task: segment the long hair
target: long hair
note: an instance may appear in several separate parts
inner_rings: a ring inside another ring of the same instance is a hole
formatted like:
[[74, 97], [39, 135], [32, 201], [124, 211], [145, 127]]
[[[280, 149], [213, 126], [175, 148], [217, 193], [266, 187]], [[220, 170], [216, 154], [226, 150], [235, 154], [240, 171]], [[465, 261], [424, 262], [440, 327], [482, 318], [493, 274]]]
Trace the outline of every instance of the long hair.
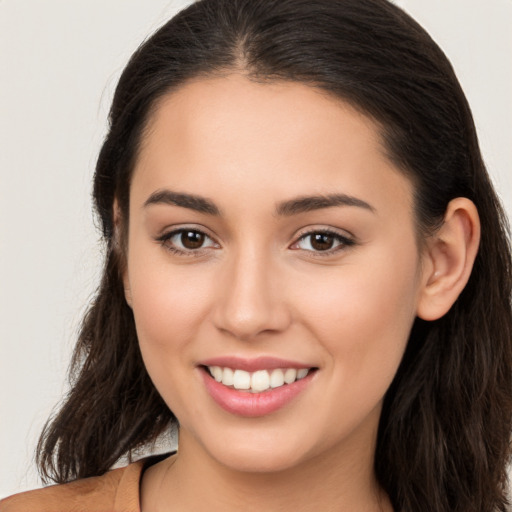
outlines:
[[104, 273], [97, 295], [84, 319], [70, 370], [72, 388], [57, 415], [47, 422], [38, 444], [38, 462], [43, 479], [61, 482], [105, 473], [116, 461], [153, 442], [177, 421], [153, 386], [140, 355], [132, 312], [125, 302], [121, 277], [124, 263], [124, 235], [114, 231], [113, 206], [116, 199], [127, 225], [131, 175], [145, 128], [160, 98], [196, 78], [238, 72], [257, 82], [293, 81], [311, 85], [349, 103], [378, 123], [389, 159], [414, 183], [417, 226], [420, 241], [439, 225], [450, 199], [463, 196], [472, 200], [478, 209], [482, 228], [481, 244], [469, 282], [449, 312], [436, 322], [416, 320], [400, 367], [384, 401], [375, 454], [375, 473], [397, 511], [454, 511], [467, 512], [504, 511], [506, 502], [506, 465], [509, 459], [512, 415], [512, 267], [507, 222], [482, 160], [472, 116], [466, 99], [445, 55], [416, 22], [387, 0], [200, 0], [183, 10], [140, 46], [128, 63], [117, 86], [109, 116], [110, 128], [99, 155], [94, 181], [94, 198], [106, 246]]

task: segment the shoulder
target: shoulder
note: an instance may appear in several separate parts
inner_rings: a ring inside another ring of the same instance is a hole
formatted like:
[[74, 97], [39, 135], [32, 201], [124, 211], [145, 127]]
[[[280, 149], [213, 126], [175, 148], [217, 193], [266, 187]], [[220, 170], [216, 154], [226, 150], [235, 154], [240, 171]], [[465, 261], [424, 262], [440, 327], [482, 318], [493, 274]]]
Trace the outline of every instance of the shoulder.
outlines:
[[141, 460], [125, 467], [112, 470], [101, 476], [82, 479], [65, 484], [51, 486], [41, 489], [20, 493], [0, 501], [0, 512], [101, 512], [105, 511], [114, 512], [139, 512], [139, 483], [145, 460]]

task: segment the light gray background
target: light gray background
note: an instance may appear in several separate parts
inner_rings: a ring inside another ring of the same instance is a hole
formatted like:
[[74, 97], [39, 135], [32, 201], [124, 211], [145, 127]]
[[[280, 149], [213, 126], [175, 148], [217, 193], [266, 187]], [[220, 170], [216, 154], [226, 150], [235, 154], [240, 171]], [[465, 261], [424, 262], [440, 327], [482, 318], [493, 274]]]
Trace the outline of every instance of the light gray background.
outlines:
[[[41, 485], [32, 462], [35, 444], [44, 422], [66, 388], [65, 375], [79, 320], [98, 280], [101, 252], [91, 213], [90, 184], [96, 156], [105, 131], [107, 111], [114, 86], [124, 64], [140, 42], [188, 1], [148, 0], [0, 0], [0, 430], [0, 497]], [[512, 215], [512, 0], [404, 0], [396, 1], [426, 27], [451, 59], [472, 106], [486, 161], [508, 211]]]

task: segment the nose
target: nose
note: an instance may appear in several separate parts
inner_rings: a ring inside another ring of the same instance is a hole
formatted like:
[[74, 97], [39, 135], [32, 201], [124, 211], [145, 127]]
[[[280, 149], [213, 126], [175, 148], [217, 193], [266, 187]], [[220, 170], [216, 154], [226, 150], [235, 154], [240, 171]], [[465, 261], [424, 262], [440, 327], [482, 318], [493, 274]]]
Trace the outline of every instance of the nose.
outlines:
[[291, 314], [285, 298], [285, 293], [279, 273], [270, 260], [254, 254], [240, 254], [235, 260], [226, 264], [223, 274], [218, 284], [220, 290], [214, 316], [216, 327], [220, 330], [240, 340], [252, 340], [264, 333], [268, 334], [282, 332], [288, 327], [291, 321]]

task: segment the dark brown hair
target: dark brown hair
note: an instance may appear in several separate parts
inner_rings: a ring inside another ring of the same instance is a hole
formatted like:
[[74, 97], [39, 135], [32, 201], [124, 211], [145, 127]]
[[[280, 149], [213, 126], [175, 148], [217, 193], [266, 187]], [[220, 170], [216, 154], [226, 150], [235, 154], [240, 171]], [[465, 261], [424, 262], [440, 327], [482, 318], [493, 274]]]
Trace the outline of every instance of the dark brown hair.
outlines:
[[84, 319], [71, 367], [72, 388], [58, 414], [48, 422], [38, 444], [38, 462], [43, 478], [61, 482], [104, 473], [121, 458], [151, 443], [177, 421], [153, 386], [140, 355], [132, 312], [125, 301], [121, 277], [123, 252], [113, 227], [113, 201], [117, 199], [124, 219], [128, 221], [130, 179], [145, 126], [159, 98], [193, 78], [237, 71], [256, 81], [288, 80], [312, 85], [348, 102], [379, 123], [389, 157], [415, 183], [415, 206], [419, 233], [424, 238], [440, 224], [449, 201], [462, 196], [471, 199], [479, 210], [482, 228], [481, 245], [469, 282], [452, 308], [443, 318], [433, 322], [415, 321], [400, 368], [385, 398], [375, 457], [375, 473], [397, 511], [454, 511], [467, 512], [504, 511], [512, 413], [512, 271], [506, 219], [484, 167], [469, 106], [446, 56], [416, 22], [387, 0], [199, 0], [170, 20], [135, 52], [121, 76], [110, 112], [110, 127], [98, 159], [94, 183], [94, 197], [107, 249], [105, 267], [97, 296]]

